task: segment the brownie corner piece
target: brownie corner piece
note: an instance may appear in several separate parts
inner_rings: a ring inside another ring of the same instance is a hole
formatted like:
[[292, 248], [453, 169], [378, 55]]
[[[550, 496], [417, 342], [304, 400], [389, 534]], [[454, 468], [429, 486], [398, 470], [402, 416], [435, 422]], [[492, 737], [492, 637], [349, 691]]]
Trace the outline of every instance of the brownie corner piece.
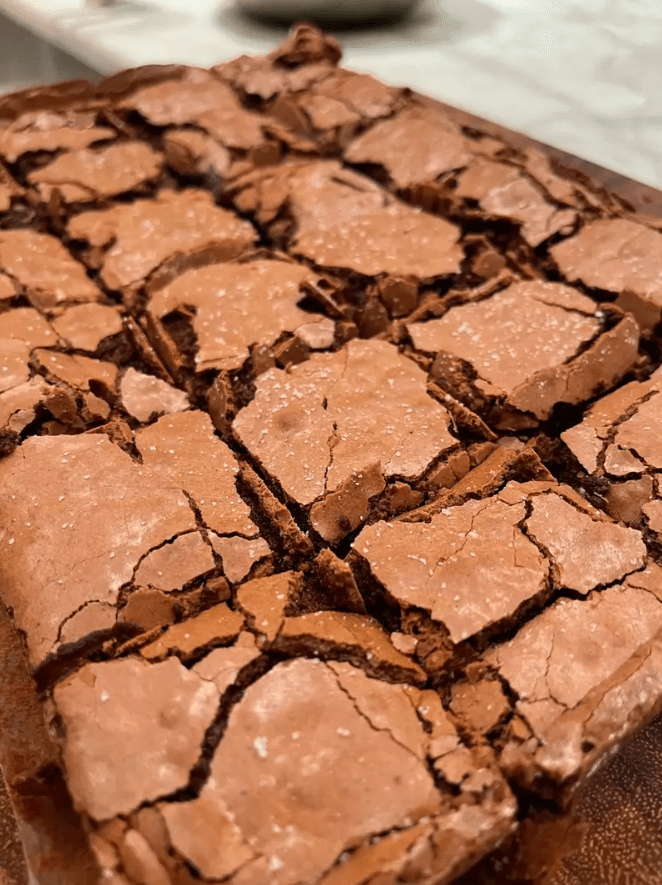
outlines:
[[[216, 553], [213, 543], [227, 537], [254, 539], [260, 535], [247, 506], [236, 490], [237, 462], [225, 444], [216, 437], [208, 415], [192, 410], [166, 415], [135, 433], [135, 456], [130, 455], [104, 433], [30, 437], [0, 464], [0, 482], [5, 502], [2, 538], [5, 551], [3, 570], [8, 585], [2, 599], [12, 609], [15, 626], [24, 633], [30, 665], [35, 669], [56, 665], [58, 657], [85, 654], [85, 648], [114, 635], [127, 620], [123, 612], [134, 592], [144, 585], [170, 594], [222, 574], [222, 556]], [[30, 558], [25, 553], [26, 546], [36, 551]]]
[[[553, 482], [510, 482], [497, 492], [481, 499], [448, 505], [423, 521], [378, 522], [363, 529], [354, 542], [354, 552], [377, 584], [377, 592], [398, 601], [404, 631], [417, 639], [417, 658], [441, 687], [447, 683], [453, 697], [460, 686], [479, 697], [480, 680], [501, 680], [513, 714], [498, 740], [500, 762], [513, 784], [563, 803], [590, 769], [613, 745], [619, 746], [660, 710], [660, 691], [655, 662], [660, 652], [662, 570], [650, 557], [640, 531], [617, 524], [568, 487]], [[469, 731], [482, 733], [480, 703], [476, 701], [467, 721]]]

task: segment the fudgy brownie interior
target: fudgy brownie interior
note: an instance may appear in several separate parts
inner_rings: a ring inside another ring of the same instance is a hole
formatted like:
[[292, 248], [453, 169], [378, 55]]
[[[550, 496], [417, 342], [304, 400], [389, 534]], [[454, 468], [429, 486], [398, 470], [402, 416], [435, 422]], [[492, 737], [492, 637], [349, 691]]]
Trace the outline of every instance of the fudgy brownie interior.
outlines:
[[79, 82], [31, 90], [0, 101], [0, 642], [9, 664], [0, 678], [0, 757], [37, 881], [116, 885], [383, 885], [487, 881], [515, 853], [517, 882], [553, 882], [555, 833], [574, 829], [570, 798], [604, 760], [625, 745], [662, 710], [662, 563], [660, 311], [660, 225], [584, 178], [555, 166], [544, 156], [459, 124], [428, 100], [341, 68], [336, 40], [302, 25], [268, 58], [240, 58], [210, 70], [174, 66], [129, 70], [93, 88]]

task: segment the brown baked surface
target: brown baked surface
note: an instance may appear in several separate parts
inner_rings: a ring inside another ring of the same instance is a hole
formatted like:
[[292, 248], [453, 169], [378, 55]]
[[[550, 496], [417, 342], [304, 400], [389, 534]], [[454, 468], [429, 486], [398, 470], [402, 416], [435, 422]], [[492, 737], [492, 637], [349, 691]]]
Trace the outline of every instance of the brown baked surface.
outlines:
[[[0, 644], [8, 664], [0, 677], [0, 758], [34, 872], [45, 883], [125, 885], [397, 885], [512, 881], [549, 885], [650, 881], [662, 851], [655, 827], [661, 803], [645, 767], [659, 756], [662, 697], [662, 512], [661, 223], [634, 203], [526, 141], [341, 66], [337, 41], [302, 25], [268, 58], [240, 58], [210, 70], [172, 66], [125, 71], [94, 88], [80, 82], [32, 90], [0, 100]], [[5, 863], [10, 884], [21, 883], [19, 852]], [[629, 854], [623, 832], [647, 846]]]

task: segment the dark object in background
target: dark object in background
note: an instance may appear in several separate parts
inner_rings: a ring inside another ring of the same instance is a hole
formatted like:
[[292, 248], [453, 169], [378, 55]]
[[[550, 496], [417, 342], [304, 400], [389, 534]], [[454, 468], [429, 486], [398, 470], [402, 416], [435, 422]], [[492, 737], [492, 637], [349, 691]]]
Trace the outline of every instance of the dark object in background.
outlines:
[[419, 0], [363, 0], [359, 3], [354, 0], [237, 0], [237, 6], [243, 11], [262, 20], [289, 22], [308, 20], [323, 25], [349, 25], [382, 23], [386, 21], [401, 19], [410, 14], [419, 3]]

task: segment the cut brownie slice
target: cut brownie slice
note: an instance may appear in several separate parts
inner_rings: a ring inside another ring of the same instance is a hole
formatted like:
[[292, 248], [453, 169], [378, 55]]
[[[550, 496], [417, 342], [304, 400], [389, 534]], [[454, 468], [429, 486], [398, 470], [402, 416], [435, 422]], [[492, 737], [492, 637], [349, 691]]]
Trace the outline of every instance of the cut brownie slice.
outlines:
[[558, 403], [580, 404], [605, 389], [612, 387], [633, 365], [637, 356], [639, 337], [638, 327], [632, 316], [600, 307], [576, 289], [556, 283], [530, 281], [516, 283], [485, 298], [451, 308], [440, 318], [406, 326], [416, 349], [437, 355], [431, 370], [432, 379], [502, 429], [524, 427], [549, 418]]
[[[361, 530], [350, 557], [362, 575], [376, 582], [372, 595], [400, 614], [400, 629], [417, 637], [416, 657], [441, 686], [448, 685], [452, 692], [451, 707], [475, 736], [485, 733], [485, 713], [477, 699], [494, 691], [480, 680], [501, 678], [516, 714], [500, 732], [500, 762], [506, 772], [523, 787], [562, 797], [614, 744], [621, 742], [640, 718], [656, 714], [661, 698], [657, 661], [662, 653], [662, 570], [648, 559], [641, 532], [613, 523], [568, 487], [545, 483], [510, 483], [494, 496], [444, 508], [421, 523], [412, 513], [403, 520], [376, 523]], [[467, 683], [458, 682], [458, 668], [466, 671]]]
[[581, 423], [565, 431], [561, 437], [590, 477], [607, 480], [605, 491], [605, 506], [614, 517], [632, 525], [642, 526], [647, 525], [657, 537], [662, 533], [662, 503], [659, 499], [660, 492], [658, 475], [662, 467], [662, 453], [660, 449], [660, 435], [662, 431], [662, 373], [658, 369], [648, 381], [631, 382], [599, 400], [590, 407]]
[[[309, 514], [310, 524], [323, 538], [334, 543], [361, 525], [370, 513], [370, 500], [384, 491], [388, 483], [406, 485], [426, 487], [426, 479], [444, 457], [462, 449], [459, 440], [454, 434], [451, 413], [427, 393], [424, 372], [388, 342], [373, 340], [354, 340], [337, 353], [317, 354], [287, 371], [272, 369], [257, 377], [255, 399], [239, 413], [232, 426], [235, 435], [289, 499]], [[411, 500], [421, 503], [420, 493]]]
[[[13, 611], [14, 622], [25, 634], [31, 665], [38, 668], [50, 656], [113, 633], [120, 610], [130, 601], [134, 586], [150, 586], [165, 592], [180, 591], [207, 574], [211, 579], [223, 573], [210, 539], [222, 536], [258, 537], [258, 531], [235, 487], [238, 466], [230, 450], [214, 435], [209, 418], [199, 411], [167, 416], [136, 434], [136, 444], [142, 456], [142, 464], [101, 435], [42, 437], [28, 439], [10, 457], [0, 463], [0, 481], [5, 508], [2, 533], [4, 601]], [[35, 557], [27, 558], [22, 551], [26, 544], [35, 546]]]
[[[362, 870], [381, 867], [386, 852], [390, 868], [419, 882], [445, 883], [511, 829], [514, 804], [501, 778], [468, 749], [463, 752], [456, 731], [435, 696], [402, 684], [390, 684], [370, 678], [350, 664], [299, 659], [279, 663], [249, 685], [238, 699], [228, 664], [242, 685], [242, 674], [255, 669], [255, 651], [237, 646], [212, 653], [189, 671], [173, 656], [158, 664], [132, 658], [87, 665], [57, 685], [54, 704], [66, 727], [64, 750], [74, 802], [89, 820], [95, 849], [108, 879], [122, 867], [138, 882], [149, 868], [164, 881], [179, 881], [183, 864], [191, 864], [205, 880], [227, 879], [235, 885], [312, 882], [362, 882]], [[196, 798], [179, 796], [199, 758], [204, 736], [218, 709], [227, 704], [227, 723], [211, 748], [208, 779]], [[434, 780], [426, 762], [428, 757], [444, 760], [460, 753], [466, 778], [459, 792]], [[135, 749], [141, 745], [160, 763], [145, 770]]]
[[176, 311], [193, 311], [192, 324], [195, 341], [195, 367], [197, 372], [241, 369], [255, 347], [260, 349], [263, 360], [268, 361], [267, 353], [277, 343], [297, 345], [301, 359], [308, 350], [328, 349], [334, 344], [335, 328], [334, 321], [322, 314], [303, 310], [299, 305], [307, 295], [314, 294], [321, 277], [304, 266], [287, 260], [255, 259], [238, 264], [221, 263], [190, 269], [161, 287], [151, 286], [147, 310], [154, 320], [160, 320]]
[[254, 213], [257, 222], [270, 231], [281, 210], [286, 207], [291, 218], [289, 226], [275, 224], [275, 229], [293, 254], [305, 257], [319, 266], [349, 270], [367, 276], [385, 275], [426, 280], [457, 273], [464, 253], [459, 243], [460, 230], [448, 221], [416, 211], [390, 196], [366, 177], [344, 169], [335, 160], [288, 164], [250, 174], [232, 185], [235, 203], [240, 209]]
[[120, 204], [104, 210], [85, 212], [72, 218], [68, 226], [70, 237], [89, 243], [87, 259], [92, 266], [99, 267], [102, 281], [111, 291], [139, 286], [156, 270], [169, 260], [197, 250], [213, 249], [219, 259], [229, 259], [240, 254], [255, 242], [256, 235], [251, 225], [227, 210], [217, 207], [209, 194], [200, 190], [188, 189], [179, 192], [164, 190], [153, 199], [136, 201], [130, 204]]
[[662, 236], [660, 232], [628, 219], [599, 219], [586, 224], [577, 235], [552, 247], [551, 253], [561, 272], [570, 281], [579, 281], [587, 286], [618, 297], [618, 302], [627, 310], [631, 310], [644, 329], [652, 328], [659, 322], [662, 302], [660, 251]]

